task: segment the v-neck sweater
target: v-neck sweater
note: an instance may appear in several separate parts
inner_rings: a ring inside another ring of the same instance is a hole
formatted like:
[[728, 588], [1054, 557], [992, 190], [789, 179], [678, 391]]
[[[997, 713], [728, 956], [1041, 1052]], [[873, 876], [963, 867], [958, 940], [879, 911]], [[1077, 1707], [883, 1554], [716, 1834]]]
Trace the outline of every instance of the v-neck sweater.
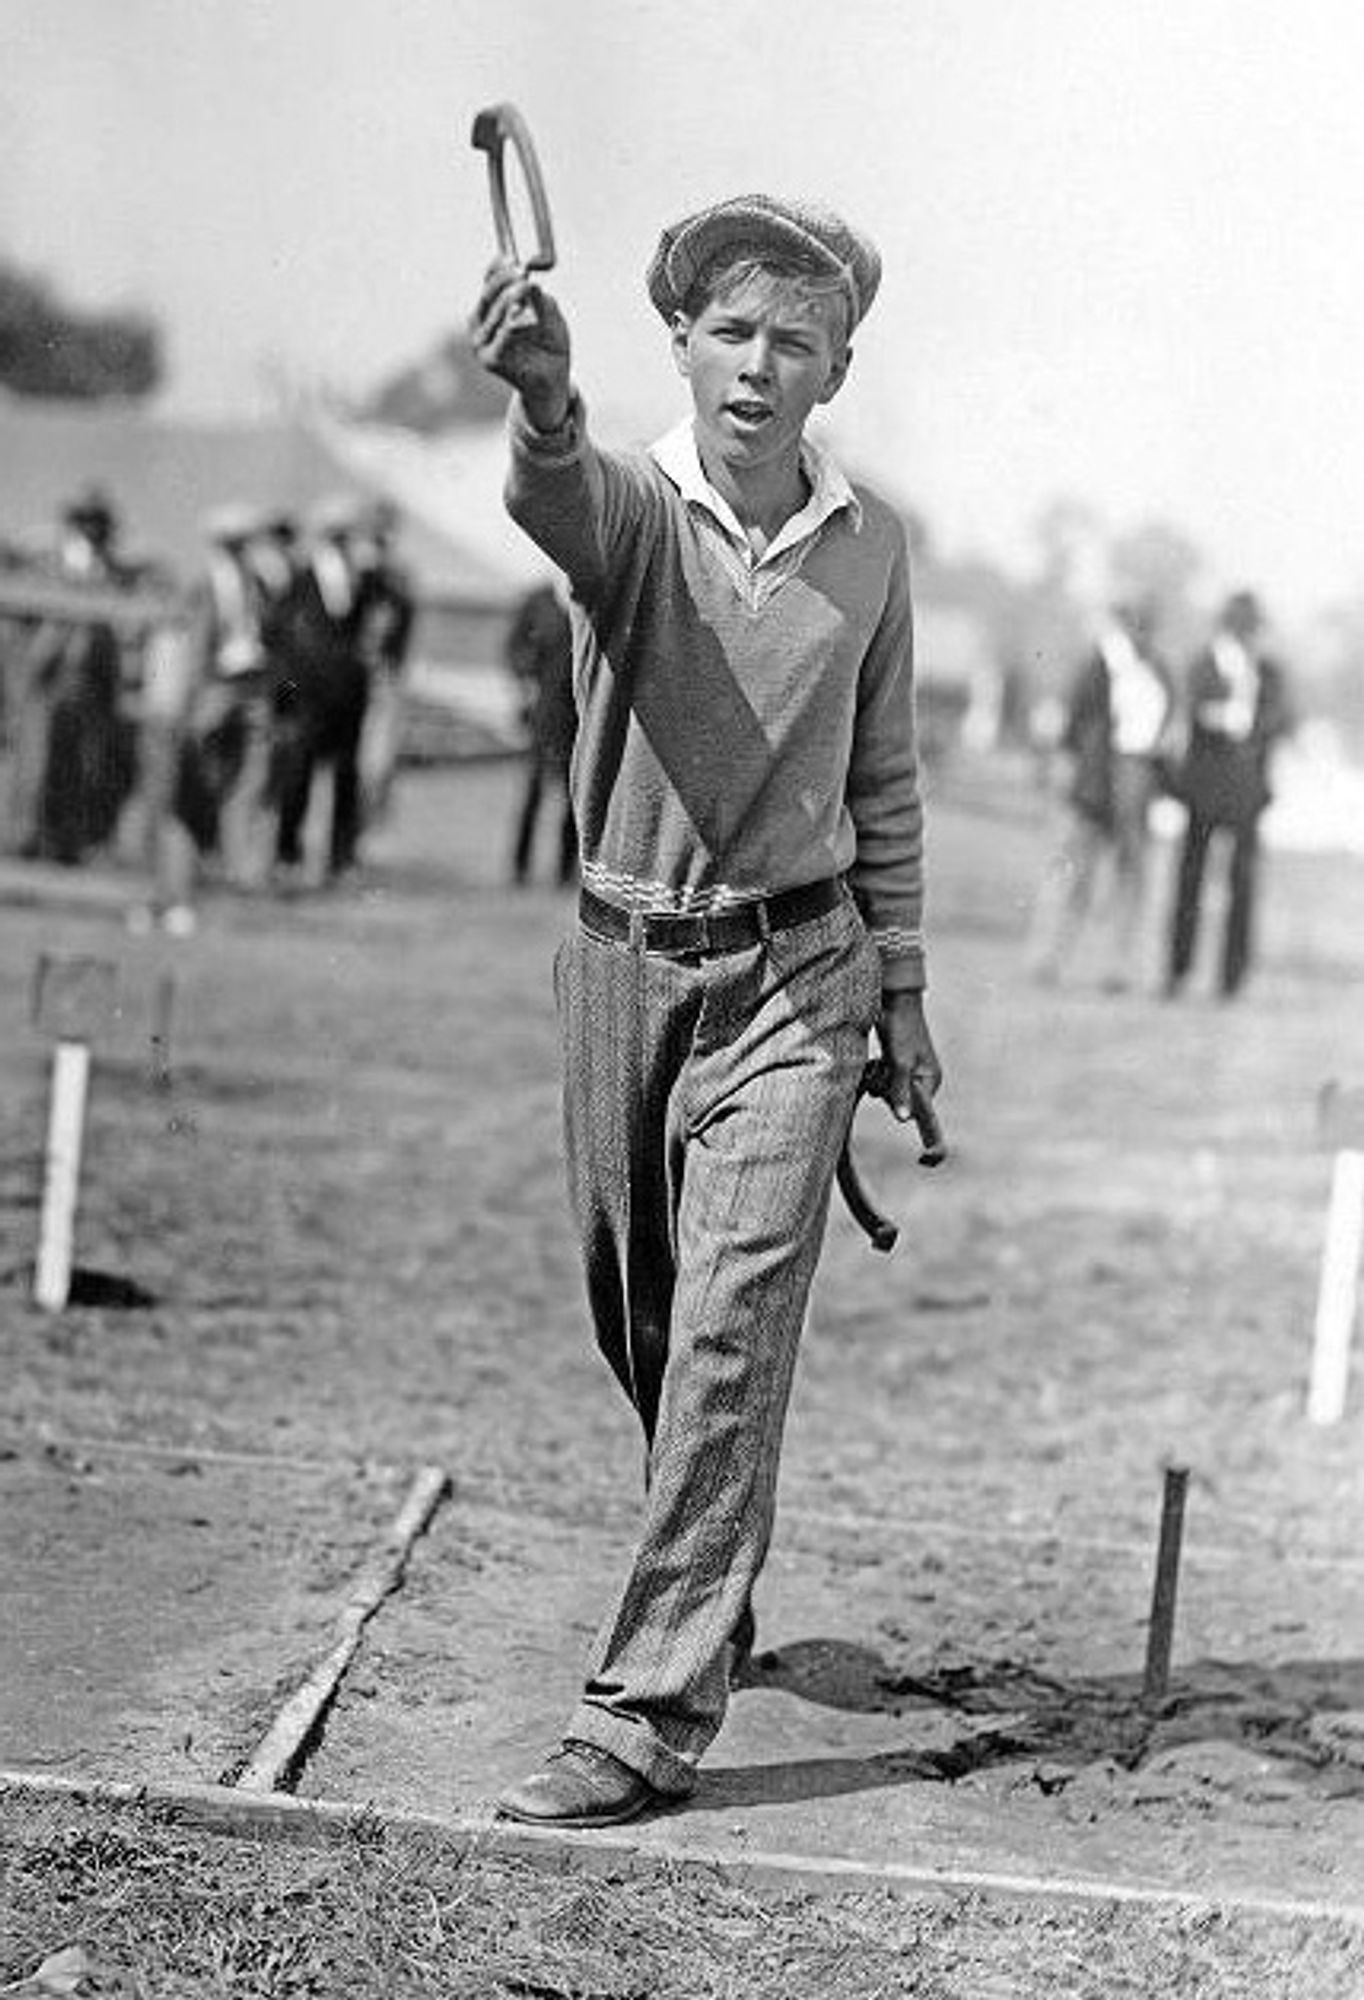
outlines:
[[572, 590], [575, 695], [580, 718], [571, 778], [585, 886], [618, 905], [646, 911], [711, 912], [836, 875], [846, 877], [880, 952], [887, 990], [923, 986], [923, 823], [914, 714], [912, 613], [906, 533], [895, 511], [859, 482], [765, 578], [756, 560], [750, 588], [718, 512], [648, 452], [603, 450], [589, 436], [581, 399], [575, 397], [563, 427], [539, 433], [514, 402], [506, 499], [509, 513], [569, 579]]

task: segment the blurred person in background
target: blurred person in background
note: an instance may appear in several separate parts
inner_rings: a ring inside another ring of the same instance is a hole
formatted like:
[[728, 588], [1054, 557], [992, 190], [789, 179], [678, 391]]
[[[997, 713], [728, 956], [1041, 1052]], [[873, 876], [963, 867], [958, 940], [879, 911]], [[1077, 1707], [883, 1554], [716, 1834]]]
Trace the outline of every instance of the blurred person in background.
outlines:
[[369, 694], [369, 679], [358, 635], [361, 598], [355, 546], [362, 525], [359, 511], [350, 500], [336, 500], [321, 508], [314, 519], [309, 547], [300, 561], [272, 629], [277, 650], [275, 792], [279, 807], [274, 866], [277, 886], [287, 890], [301, 884], [305, 867], [304, 836], [316, 775], [324, 770], [331, 778], [331, 807], [324, 873], [333, 882], [355, 865], [360, 829], [359, 751]]
[[205, 768], [216, 796], [214, 844], [220, 851], [225, 878], [234, 886], [247, 889], [261, 887], [268, 871], [272, 821], [269, 797], [272, 753], [271, 676], [265, 633], [267, 599], [252, 553], [265, 528], [261, 514], [248, 506], [234, 505], [216, 510], [203, 525], [209, 553], [200, 597], [201, 643], [205, 651], [201, 704], [214, 711], [209, 729], [202, 733]]
[[287, 593], [288, 568], [272, 572], [267, 556], [274, 540], [274, 520], [240, 504], [219, 509], [203, 523], [209, 557], [197, 586], [156, 625], [147, 644], [143, 676], [140, 760], [152, 893], [150, 903], [130, 912], [130, 929], [143, 933], [158, 925], [174, 936], [190, 936], [196, 927], [196, 894], [203, 872], [215, 864], [235, 887], [259, 887], [264, 881], [273, 833], [272, 776], [274, 733], [272, 623], [275, 601]]
[[249, 545], [248, 558], [260, 593], [262, 609], [262, 635], [268, 652], [272, 644], [274, 622], [287, 598], [296, 573], [299, 537], [297, 524], [292, 514], [283, 508], [262, 512], [258, 528]]
[[159, 927], [173, 938], [189, 938], [197, 928], [196, 896], [203, 857], [216, 850], [218, 838], [218, 801], [206, 781], [195, 731], [202, 706], [207, 664], [201, 618], [192, 595], [174, 601], [148, 635], [144, 658], [138, 756], [139, 786], [145, 818], [145, 861], [150, 881], [150, 898], [131, 907], [127, 926], [134, 935], [146, 935]]
[[[93, 617], [57, 613], [42, 618], [33, 626], [13, 676], [14, 740], [6, 845], [21, 856], [77, 865], [112, 838], [134, 780], [134, 734], [122, 711], [122, 646], [113, 625]], [[126, 589], [130, 580], [118, 552], [120, 525], [114, 506], [102, 490], [93, 487], [68, 505], [61, 518], [55, 565], [56, 579], [79, 590]]]
[[281, 779], [288, 765], [290, 743], [298, 724], [296, 690], [288, 671], [286, 626], [302, 558], [300, 529], [295, 515], [285, 508], [265, 510], [248, 552], [260, 599], [261, 636], [266, 660], [269, 707], [270, 758], [266, 794], [271, 820], [266, 875], [273, 878], [276, 865]]
[[1102, 913], [1108, 926], [1105, 990], [1124, 991], [1132, 982], [1147, 898], [1151, 805], [1159, 790], [1175, 715], [1173, 683], [1153, 644], [1154, 618], [1150, 606], [1139, 603], [1116, 603], [1070, 687], [1056, 747], [1061, 755], [1064, 822], [1057, 847], [1048, 863], [1035, 908], [1029, 947], [1030, 968], [1040, 984], [1058, 982], [1095, 903], [1100, 873], [1111, 871], [1111, 891]]
[[556, 879], [559, 887], [570, 885], [577, 871], [578, 843], [569, 788], [569, 773], [577, 726], [573, 684], [573, 647], [566, 586], [547, 583], [529, 590], [513, 617], [506, 640], [506, 663], [520, 693], [520, 711], [526, 739], [524, 786], [514, 825], [512, 877], [515, 886], [525, 886], [531, 877], [536, 831], [544, 801], [550, 797], [557, 822]]
[[380, 500], [365, 513], [355, 547], [356, 598], [355, 617], [358, 648], [368, 679], [368, 695], [360, 746], [360, 816], [365, 827], [378, 823], [388, 810], [402, 742], [404, 712], [403, 681], [416, 614], [416, 597], [413, 582], [394, 552], [400, 516], [390, 502]]
[[1265, 647], [1265, 614], [1255, 593], [1241, 588], [1227, 598], [1208, 646], [1194, 659], [1186, 681], [1187, 743], [1177, 787], [1186, 811], [1186, 823], [1178, 860], [1165, 993], [1172, 998], [1180, 993], [1195, 961], [1209, 852], [1215, 841], [1225, 847], [1227, 894], [1218, 978], [1221, 997], [1229, 999], [1240, 991], [1252, 961], [1261, 818], [1271, 799], [1271, 764], [1274, 748], [1292, 731], [1294, 720], [1285, 670]]

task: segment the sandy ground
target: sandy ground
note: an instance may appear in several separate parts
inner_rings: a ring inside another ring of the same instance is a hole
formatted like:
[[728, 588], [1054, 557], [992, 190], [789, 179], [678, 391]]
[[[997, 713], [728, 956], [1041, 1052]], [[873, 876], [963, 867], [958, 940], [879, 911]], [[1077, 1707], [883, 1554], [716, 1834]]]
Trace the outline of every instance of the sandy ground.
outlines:
[[[284, 904], [216, 898], [187, 946], [125, 935], [122, 885], [65, 885], [0, 908], [0, 1065], [7, 1109], [0, 1146], [0, 1551], [19, 1611], [0, 1635], [0, 1765], [169, 1781], [230, 1777], [328, 1632], [350, 1576], [422, 1463], [447, 1467], [454, 1490], [370, 1633], [301, 1780], [306, 1794], [433, 1812], [475, 1810], [555, 1732], [588, 1635], [627, 1551], [640, 1468], [631, 1424], [589, 1347], [561, 1191], [549, 961], [567, 906], [548, 888], [513, 895], [502, 881], [513, 772], [496, 764], [412, 776], [363, 880], [345, 893]], [[1303, 1413], [1330, 1162], [1316, 1135], [1317, 1092], [1332, 1077], [1363, 1082], [1364, 863], [1274, 855], [1267, 873], [1262, 973], [1237, 1005], [1101, 993], [1087, 956], [1058, 993], [1025, 982], [1020, 943], [1045, 844], [1045, 808], [1021, 774], [958, 767], [933, 781], [933, 1002], [953, 1159], [931, 1176], [873, 1106], [858, 1124], [865, 1175], [905, 1235], [885, 1260], [835, 1213], [794, 1398], [779, 1535], [759, 1604], [766, 1658], [735, 1702], [695, 1807], [639, 1831], [642, 1844], [879, 1857], [913, 1850], [954, 1866], [1359, 1904], [1364, 1901], [1364, 1487], [1358, 1387], [1341, 1425], [1310, 1426]], [[78, 1304], [52, 1319], [30, 1305], [48, 1061], [28, 1010], [39, 953], [97, 953], [117, 964], [119, 1014], [96, 1056], [77, 1250], [81, 1270], [135, 1287], [132, 1304]], [[1163, 1467], [1192, 1472], [1170, 1704], [1153, 1718], [1138, 1703]], [[174, 979], [169, 1081], [156, 1075], [157, 990]]]

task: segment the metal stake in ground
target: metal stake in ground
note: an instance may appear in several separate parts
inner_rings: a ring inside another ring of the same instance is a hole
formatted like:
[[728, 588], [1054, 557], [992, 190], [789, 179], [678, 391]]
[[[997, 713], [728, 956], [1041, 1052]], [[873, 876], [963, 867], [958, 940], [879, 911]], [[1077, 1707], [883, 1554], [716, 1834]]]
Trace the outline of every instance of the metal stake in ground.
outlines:
[[45, 1164], [44, 1189], [34, 1283], [35, 1302], [46, 1311], [61, 1312], [68, 1302], [72, 1278], [74, 1234], [90, 1068], [90, 1044], [112, 1014], [115, 972], [112, 962], [86, 956], [61, 959], [44, 954], [37, 963], [33, 995], [34, 1023], [55, 1037]]
[[150, 1036], [150, 1081], [155, 1088], [168, 1088], [171, 1082], [171, 1046], [175, 992], [174, 974], [167, 969], [158, 974], [153, 996], [153, 1015]]
[[1186, 1493], [1189, 1474], [1187, 1468], [1171, 1466], [1165, 1470], [1158, 1554], [1153, 1590], [1142, 1696], [1143, 1708], [1157, 1711], [1167, 1699]]

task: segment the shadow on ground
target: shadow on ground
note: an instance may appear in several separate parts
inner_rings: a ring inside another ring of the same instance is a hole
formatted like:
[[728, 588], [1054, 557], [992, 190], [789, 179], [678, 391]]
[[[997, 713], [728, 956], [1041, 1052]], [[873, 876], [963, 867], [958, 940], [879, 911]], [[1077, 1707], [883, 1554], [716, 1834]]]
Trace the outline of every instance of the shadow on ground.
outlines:
[[1364, 1659], [1287, 1662], [1270, 1670], [1252, 1662], [1196, 1661], [1172, 1678], [1165, 1701], [1148, 1708], [1134, 1677], [1062, 1680], [1010, 1659], [942, 1668], [919, 1674], [901, 1672], [869, 1647], [814, 1637], [756, 1654], [739, 1685], [850, 1713], [897, 1715], [935, 1711], [960, 1726], [946, 1745], [765, 1765], [731, 1767], [706, 1780], [702, 1796], [708, 1805], [828, 1797], [926, 1779], [952, 1783], [973, 1773], [1013, 1764], [1033, 1766], [1032, 1779], [1047, 1793], [1061, 1791], [1087, 1767], [1103, 1763], [1133, 1773], [1174, 1752], [1220, 1744], [1280, 1762], [1294, 1781], [1327, 1795], [1364, 1797]]

